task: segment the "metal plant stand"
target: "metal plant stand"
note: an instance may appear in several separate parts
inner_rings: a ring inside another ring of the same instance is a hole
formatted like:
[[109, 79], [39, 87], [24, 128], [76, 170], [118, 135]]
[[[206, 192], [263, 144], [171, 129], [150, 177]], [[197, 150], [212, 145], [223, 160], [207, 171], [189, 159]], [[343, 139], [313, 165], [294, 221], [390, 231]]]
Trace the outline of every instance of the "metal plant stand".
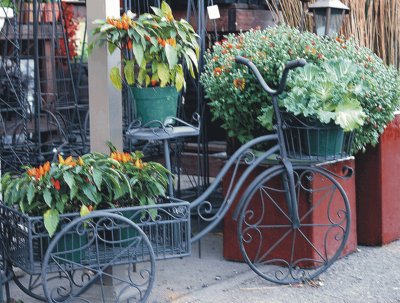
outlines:
[[59, 153], [75, 154], [82, 154], [86, 139], [84, 133], [83, 118], [88, 109], [87, 104], [81, 104], [77, 98], [71, 68], [71, 61], [63, 14], [63, 8], [60, 0], [42, 1], [34, 1], [11, 1], [14, 8], [14, 14], [12, 18], [7, 19], [3, 28], [0, 33], [1, 65], [0, 80], [2, 84], [0, 95], [1, 141], [0, 151], [3, 171], [18, 170], [22, 164], [41, 164], [45, 161], [50, 160]]
[[[284, 90], [289, 70], [305, 65], [305, 60], [298, 60], [287, 63], [278, 90], [269, 88], [254, 65], [247, 59], [237, 57], [236, 62], [247, 65], [253, 72], [265, 91], [271, 95], [276, 117], [276, 133], [257, 138], [242, 146], [228, 161], [209, 188], [192, 203], [169, 197], [162, 203], [150, 206], [96, 211], [85, 217], [74, 214], [63, 215], [60, 224], [63, 228], [58, 232], [54, 239], [50, 239], [44, 228], [42, 217], [30, 217], [0, 204], [1, 237], [8, 245], [5, 250], [6, 259], [14, 265], [39, 278], [46, 302], [108, 302], [111, 288], [112, 302], [145, 302], [152, 288], [155, 272], [155, 260], [188, 256], [191, 252], [191, 245], [200, 239], [220, 223], [251, 173], [262, 163], [270, 164], [246, 188], [236, 208], [234, 216], [238, 221], [238, 239], [243, 258], [254, 272], [266, 280], [281, 284], [304, 282], [316, 277], [329, 268], [342, 253], [350, 232], [350, 212], [348, 198], [338, 180], [348, 178], [353, 170], [344, 168], [343, 175], [337, 175], [317, 166], [319, 161], [340, 159], [350, 147], [345, 144], [340, 152], [333, 155], [318, 156], [308, 155], [308, 162], [288, 158], [287, 130], [278, 107], [278, 97]], [[226, 196], [220, 208], [214, 212], [213, 205], [208, 199], [226, 174], [232, 168], [233, 174]], [[191, 212], [197, 212], [200, 218], [206, 223], [200, 232], [193, 235], [191, 229]], [[274, 146], [263, 152], [254, 152], [255, 147], [267, 142], [278, 142]], [[238, 166], [244, 164], [248, 167], [238, 176]]]

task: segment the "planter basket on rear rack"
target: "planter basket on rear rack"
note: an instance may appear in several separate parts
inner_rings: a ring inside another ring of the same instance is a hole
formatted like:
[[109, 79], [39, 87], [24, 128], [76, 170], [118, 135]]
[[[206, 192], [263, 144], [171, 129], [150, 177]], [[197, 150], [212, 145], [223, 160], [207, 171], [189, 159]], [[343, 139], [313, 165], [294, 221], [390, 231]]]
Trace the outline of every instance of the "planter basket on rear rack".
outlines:
[[316, 120], [297, 116], [287, 112], [281, 112], [282, 121], [283, 125], [284, 143], [286, 147], [289, 158], [301, 160], [322, 161], [330, 161], [340, 159], [349, 156], [354, 138], [354, 132], [344, 132], [342, 128], [334, 123], [324, 124]]

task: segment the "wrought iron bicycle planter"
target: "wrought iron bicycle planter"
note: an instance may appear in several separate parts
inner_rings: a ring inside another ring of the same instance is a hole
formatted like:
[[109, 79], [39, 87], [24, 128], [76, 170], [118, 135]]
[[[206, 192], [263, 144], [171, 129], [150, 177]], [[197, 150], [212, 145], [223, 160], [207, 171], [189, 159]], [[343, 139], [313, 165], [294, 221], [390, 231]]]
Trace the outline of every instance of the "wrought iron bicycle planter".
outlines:
[[[238, 222], [238, 239], [243, 258], [253, 270], [264, 279], [281, 284], [303, 282], [314, 278], [329, 268], [342, 253], [350, 231], [350, 211], [348, 199], [342, 187], [336, 179], [350, 177], [351, 169], [345, 170], [342, 177], [307, 162], [297, 163], [288, 158], [286, 127], [282, 121], [277, 102], [278, 95], [283, 93], [289, 70], [306, 65], [304, 59], [287, 63], [278, 90], [269, 88], [254, 65], [249, 60], [238, 57], [236, 61], [249, 66], [265, 90], [272, 96], [276, 117], [276, 133], [257, 138], [241, 147], [226, 164], [208, 189], [192, 203], [171, 198], [165, 203], [152, 206], [96, 211], [85, 217], [74, 214], [62, 216], [63, 227], [51, 241], [43, 229], [42, 217], [31, 218], [5, 206], [0, 206], [0, 221], [3, 240], [8, 244], [5, 254], [7, 260], [37, 278], [27, 286], [18, 285], [32, 296], [43, 298], [35, 292], [39, 285], [43, 287], [44, 299], [50, 302], [146, 302], [152, 288], [155, 275], [155, 260], [187, 256], [191, 253], [191, 244], [200, 239], [209, 232], [223, 219], [249, 175], [259, 164], [273, 160], [272, 165], [261, 172], [246, 188], [235, 210], [234, 217]], [[207, 200], [229, 169], [233, 169], [232, 179], [221, 207], [214, 212], [212, 203]], [[192, 235], [190, 220], [193, 210], [207, 223], [199, 233]], [[265, 152], [255, 154], [252, 150], [258, 145], [270, 141], [279, 142]], [[341, 152], [325, 158], [308, 155], [308, 160], [333, 160], [344, 156]], [[238, 176], [239, 163], [247, 163], [247, 168]], [[73, 243], [72, 238], [77, 238], [75, 246], [68, 246], [67, 242]], [[154, 217], [150, 214], [156, 209], [158, 214]], [[109, 286], [114, 287], [110, 297]]]

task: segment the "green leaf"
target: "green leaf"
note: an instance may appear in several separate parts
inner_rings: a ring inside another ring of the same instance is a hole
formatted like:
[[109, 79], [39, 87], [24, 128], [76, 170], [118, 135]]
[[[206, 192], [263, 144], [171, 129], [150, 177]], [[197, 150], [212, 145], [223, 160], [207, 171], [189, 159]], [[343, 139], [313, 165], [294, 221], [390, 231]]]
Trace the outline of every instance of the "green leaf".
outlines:
[[173, 69], [178, 62], [178, 57], [177, 50], [172, 46], [168, 44], [166, 44], [165, 48], [165, 52], [170, 69]]
[[108, 50], [110, 54], [114, 54], [113, 53], [117, 47], [118, 46], [113, 43], [108, 43]]
[[93, 168], [93, 180], [95, 184], [99, 191], [100, 189], [101, 191], [102, 177], [102, 172], [99, 170], [95, 168]]
[[50, 208], [52, 205], [51, 206], [52, 202], [52, 196], [48, 188], [45, 188], [43, 192], [43, 197], [45, 201], [45, 202]]
[[96, 196], [95, 195], [96, 189], [93, 185], [89, 184], [86, 184], [82, 186], [82, 188], [84, 195], [88, 198], [93, 202], [97, 204]]
[[166, 15], [172, 15], [172, 11], [169, 5], [164, 1], [162, 1], [161, 7], [161, 11]]
[[44, 214], [44, 224], [46, 229], [49, 234], [50, 237], [52, 237], [56, 231], [59, 223], [59, 212], [55, 209], [48, 209]]
[[178, 64], [176, 68], [176, 73], [175, 82], [177, 90], [179, 91], [184, 87], [186, 83], [185, 82], [184, 74], [183, 70], [182, 65]]
[[27, 196], [29, 206], [32, 202], [34, 198], [35, 194], [35, 188], [33, 183], [30, 183], [28, 187]]
[[134, 72], [134, 67], [135, 65], [133, 60], [129, 60], [125, 62], [124, 72], [125, 78], [128, 84], [129, 85], [133, 85], [135, 81]]
[[63, 178], [64, 180], [67, 184], [72, 191], [72, 188], [76, 186], [75, 180], [73, 174], [71, 172], [67, 171], [66, 170], [63, 174]]
[[115, 88], [116, 88], [120, 90], [122, 89], [122, 79], [120, 73], [120, 69], [117, 67], [113, 67], [110, 72], [110, 79]]
[[336, 124], [340, 125], [345, 131], [351, 131], [363, 125], [365, 120], [366, 116], [361, 107], [358, 101], [354, 99], [350, 99], [346, 102], [342, 103], [338, 105], [335, 111], [336, 115]]
[[101, 25], [100, 32], [104, 32], [110, 29], [115, 28], [115, 26], [107, 23], [105, 24], [102, 26]]
[[158, 17], [163, 17], [163, 15], [164, 15], [162, 10], [156, 7], [151, 7], [151, 8], [155, 15], [160, 16]]
[[142, 45], [134, 41], [132, 43], [132, 48], [135, 59], [139, 66], [141, 66], [143, 62], [144, 54], [144, 50]]
[[76, 196], [78, 192], [78, 188], [79, 187], [75, 186], [71, 188], [70, 189], [70, 200], [72, 201]]
[[169, 69], [167, 65], [163, 63], [158, 63], [157, 66], [157, 74], [159, 78], [161, 81], [161, 86], [164, 86], [169, 82], [170, 78]]
[[198, 58], [196, 54], [192, 49], [188, 48], [186, 48], [186, 53], [190, 58], [196, 68], [196, 71], [198, 71]]

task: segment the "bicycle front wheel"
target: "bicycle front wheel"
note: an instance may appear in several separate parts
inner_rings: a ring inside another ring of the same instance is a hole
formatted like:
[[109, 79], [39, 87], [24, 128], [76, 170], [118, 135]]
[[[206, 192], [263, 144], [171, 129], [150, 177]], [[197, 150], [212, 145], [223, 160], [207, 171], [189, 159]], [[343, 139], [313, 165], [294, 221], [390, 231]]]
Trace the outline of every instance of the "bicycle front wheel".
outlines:
[[350, 211], [348, 199], [341, 185], [328, 173], [317, 167], [294, 167], [294, 183], [297, 203], [300, 222], [299, 226], [293, 225], [293, 214], [287, 179], [287, 172], [283, 167], [270, 173], [266, 173], [258, 178], [251, 184], [243, 201], [238, 224], [238, 232], [240, 247], [244, 259], [253, 270], [263, 278], [275, 283], [286, 284], [302, 282], [313, 279], [330, 267], [343, 251], [350, 231]]

